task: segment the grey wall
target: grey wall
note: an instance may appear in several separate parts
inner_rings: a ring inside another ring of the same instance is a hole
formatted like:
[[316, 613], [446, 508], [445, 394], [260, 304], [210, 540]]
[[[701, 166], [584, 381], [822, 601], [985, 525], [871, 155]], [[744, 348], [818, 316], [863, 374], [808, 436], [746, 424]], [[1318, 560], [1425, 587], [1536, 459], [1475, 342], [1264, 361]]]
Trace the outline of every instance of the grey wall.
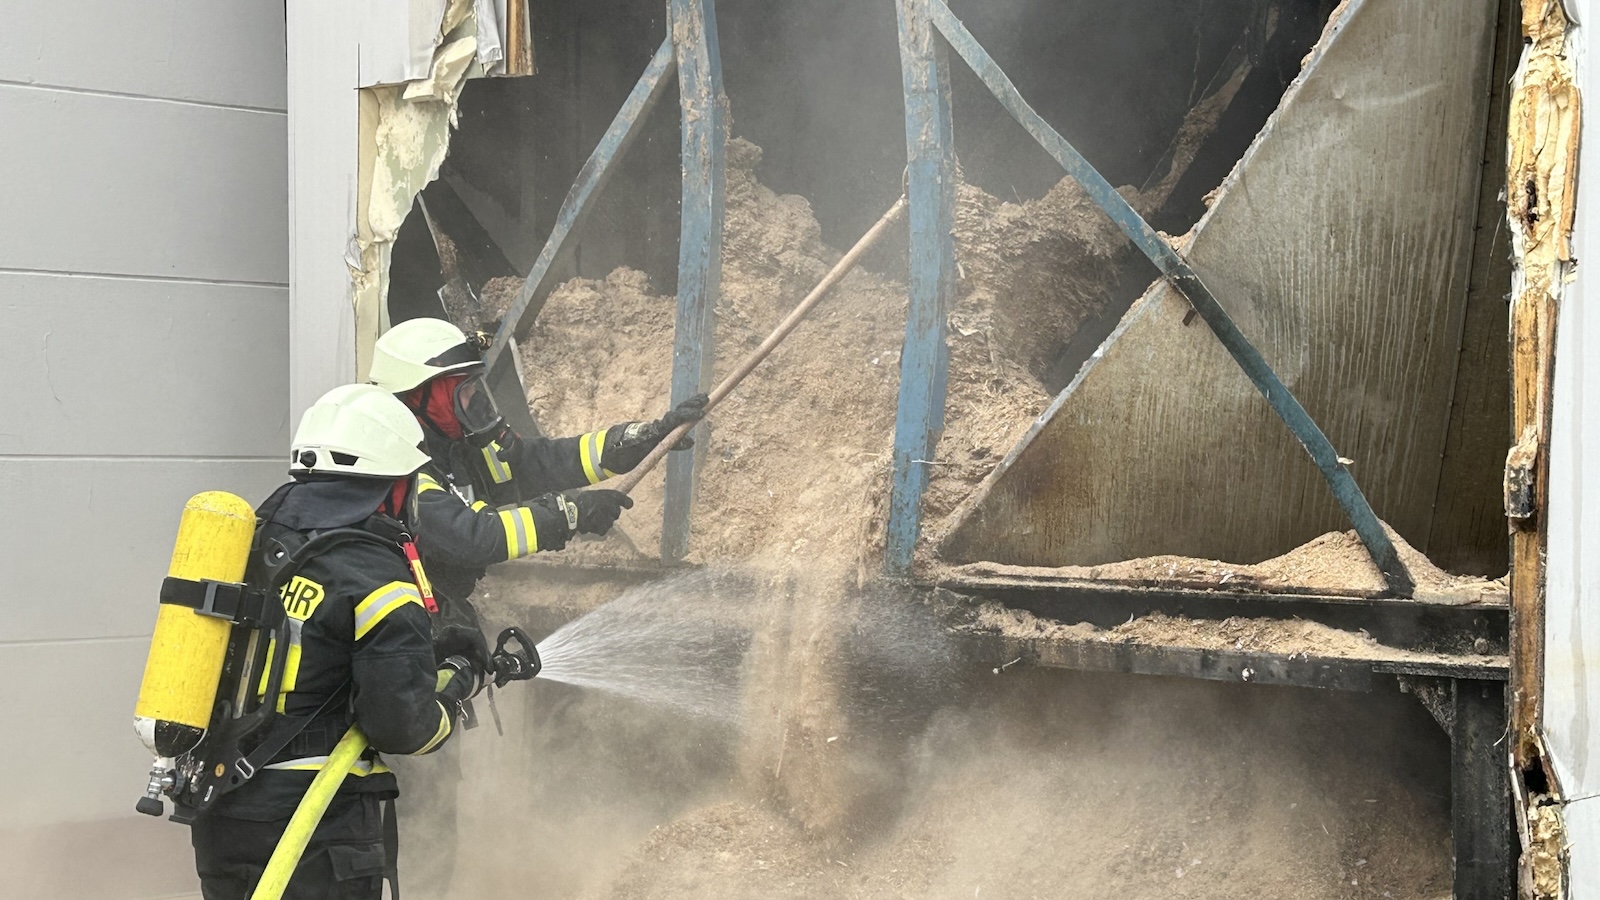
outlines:
[[224, 488], [257, 502], [282, 477], [288, 438], [288, 269], [284, 14], [279, 2], [208, 3], [203, 0], [4, 0], [0, 10], [0, 243], [0, 380], [6, 400], [0, 426], [0, 715], [11, 737], [0, 787], [0, 862], [8, 897], [169, 897], [194, 890], [186, 828], [133, 813], [149, 762], [130, 725], [158, 590], [183, 502], [198, 491]]
[[[1544, 684], [1544, 726], [1546, 740], [1567, 805], [1565, 811], [1570, 856], [1569, 893], [1572, 900], [1600, 900], [1600, 361], [1594, 348], [1600, 340], [1600, 312], [1593, 305], [1600, 296], [1594, 272], [1586, 270], [1582, 261], [1600, 259], [1600, 192], [1592, 178], [1579, 183], [1573, 250], [1581, 265], [1560, 299], [1550, 442]], [[1585, 98], [1600, 96], [1600, 52], [1596, 48], [1595, 24], [1600, 22], [1600, 0], [1581, 0], [1573, 11], [1581, 24], [1572, 39], [1578, 86]], [[1600, 136], [1592, 112], [1583, 127], [1579, 163], [1590, 174], [1600, 169]]]

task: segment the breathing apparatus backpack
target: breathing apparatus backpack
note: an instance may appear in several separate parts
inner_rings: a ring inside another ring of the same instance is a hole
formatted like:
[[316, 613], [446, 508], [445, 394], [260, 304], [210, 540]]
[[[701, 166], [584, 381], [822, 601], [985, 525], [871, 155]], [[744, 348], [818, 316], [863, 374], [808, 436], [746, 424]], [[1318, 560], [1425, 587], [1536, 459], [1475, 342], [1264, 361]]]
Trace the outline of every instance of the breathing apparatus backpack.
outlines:
[[263, 539], [263, 525], [271, 520], [277, 506], [263, 507], [261, 521], [246, 500], [225, 492], [207, 492], [194, 496], [185, 506], [168, 575], [162, 584], [157, 622], [135, 712], [135, 729], [155, 757], [146, 791], [135, 808], [154, 817], [164, 813], [163, 794], [174, 802], [173, 820], [187, 824], [227, 793], [246, 783], [320, 716], [343, 709], [349, 685], [337, 690], [310, 716], [289, 716], [277, 712], [291, 640], [279, 590], [311, 559], [345, 542], [371, 542], [396, 551], [406, 537], [398, 522], [378, 515], [357, 526]]

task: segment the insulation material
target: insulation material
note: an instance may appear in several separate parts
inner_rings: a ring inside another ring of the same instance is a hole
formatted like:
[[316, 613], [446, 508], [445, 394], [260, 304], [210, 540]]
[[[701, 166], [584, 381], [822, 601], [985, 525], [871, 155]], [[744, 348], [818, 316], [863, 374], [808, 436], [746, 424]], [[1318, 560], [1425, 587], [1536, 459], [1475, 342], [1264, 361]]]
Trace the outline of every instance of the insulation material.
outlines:
[[[1352, 467], [1380, 516], [1425, 550], [1455, 374], [1483, 145], [1495, 9], [1493, 0], [1443, 6], [1418, 0], [1351, 0], [1336, 13], [1300, 76], [1183, 246], [1190, 261]], [[1164, 553], [1254, 563], [1348, 524], [1304, 451], [1180, 295], [1163, 284], [1151, 288], [981, 489], [941, 547], [946, 560], [1043, 566], [1090, 565]]]
[[451, 29], [437, 49], [425, 78], [405, 85], [370, 88], [362, 92], [360, 158], [357, 205], [357, 232], [351, 268], [355, 313], [357, 378], [364, 379], [369, 368], [373, 343], [387, 326], [386, 304], [390, 255], [400, 228], [421, 190], [436, 178], [448, 152], [450, 131], [456, 123], [457, 101], [468, 77], [475, 71], [477, 42], [472, 0], [454, 0], [443, 21]]

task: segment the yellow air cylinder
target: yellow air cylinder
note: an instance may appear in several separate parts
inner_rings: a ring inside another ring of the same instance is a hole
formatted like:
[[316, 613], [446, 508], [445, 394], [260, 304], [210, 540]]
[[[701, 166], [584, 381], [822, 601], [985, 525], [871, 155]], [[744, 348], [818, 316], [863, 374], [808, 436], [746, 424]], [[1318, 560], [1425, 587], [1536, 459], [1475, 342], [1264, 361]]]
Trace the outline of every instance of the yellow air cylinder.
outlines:
[[[202, 615], [192, 609], [174, 604], [160, 604], [135, 713], [136, 730], [150, 751], [160, 757], [175, 757], [193, 748], [209, 726], [233, 623], [225, 619]], [[185, 504], [168, 573], [172, 578], [240, 582], [244, 575], [255, 526], [254, 510], [246, 500], [226, 492], [215, 491], [198, 494]]]

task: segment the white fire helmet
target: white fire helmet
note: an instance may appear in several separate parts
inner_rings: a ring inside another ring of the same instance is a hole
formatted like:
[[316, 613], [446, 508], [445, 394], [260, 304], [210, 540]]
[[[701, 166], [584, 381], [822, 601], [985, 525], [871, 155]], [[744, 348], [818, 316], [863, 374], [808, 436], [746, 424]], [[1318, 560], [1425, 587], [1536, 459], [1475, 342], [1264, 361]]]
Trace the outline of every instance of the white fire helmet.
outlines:
[[417, 318], [396, 324], [376, 340], [369, 381], [392, 393], [403, 393], [448, 372], [481, 369], [483, 365], [480, 349], [458, 327], [444, 320], [432, 318]]
[[335, 474], [355, 476], [400, 478], [413, 474], [430, 460], [419, 447], [425, 437], [413, 413], [387, 390], [373, 385], [345, 385], [328, 392], [315, 402], [302, 417], [292, 443], [290, 474]]

